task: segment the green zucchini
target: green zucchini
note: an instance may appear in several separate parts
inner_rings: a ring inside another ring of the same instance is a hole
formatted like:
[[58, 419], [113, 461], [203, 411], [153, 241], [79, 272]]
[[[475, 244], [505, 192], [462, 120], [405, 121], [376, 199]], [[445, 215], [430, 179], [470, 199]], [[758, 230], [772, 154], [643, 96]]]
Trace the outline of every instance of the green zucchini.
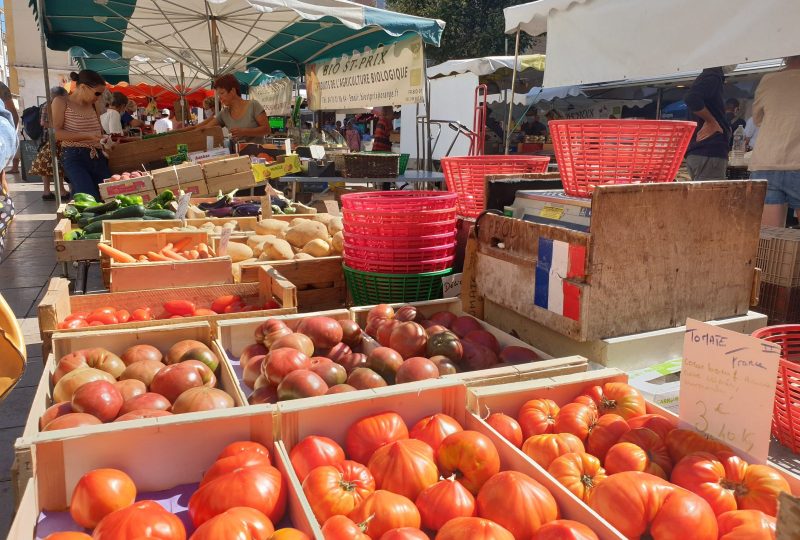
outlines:
[[103, 226], [102, 225], [102, 221], [98, 221], [91, 223], [84, 228], [83, 227], [84, 234], [84, 238], [89, 234], [102, 233]]
[[128, 219], [143, 218], [145, 214], [145, 207], [142, 205], [131, 205], [133, 206], [124, 207], [114, 211], [110, 215], [112, 219]]
[[87, 240], [100, 240], [102, 236], [102, 235], [102, 232], [94, 233], [85, 234], [82, 239]]
[[120, 206], [120, 201], [113, 199], [103, 205], [91, 207], [91, 212], [94, 216], [108, 213], [117, 210]]
[[147, 209], [144, 214], [145, 219], [151, 218], [152, 219], [175, 219], [175, 214], [173, 211], [160, 209], [161, 210]]

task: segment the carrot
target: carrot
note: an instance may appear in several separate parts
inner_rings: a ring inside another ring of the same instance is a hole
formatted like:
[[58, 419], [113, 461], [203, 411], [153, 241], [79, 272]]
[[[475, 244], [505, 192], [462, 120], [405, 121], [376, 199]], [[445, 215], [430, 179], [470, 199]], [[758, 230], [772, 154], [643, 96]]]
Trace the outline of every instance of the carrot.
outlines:
[[202, 259], [206, 259], [210, 258], [208, 251], [198, 251], [199, 257], [197, 258]]
[[208, 248], [207, 244], [200, 242], [202, 243], [198, 243], [195, 247], [198, 251], [203, 252], [203, 251], [208, 252]]
[[159, 261], [170, 261], [173, 260], [167, 257], [162, 254], [151, 251], [147, 252], [147, 256], [149, 260], [154, 262]]
[[187, 258], [191, 260], [195, 260], [199, 258], [199, 252], [196, 250], [191, 250], [185, 253], [187, 253]]
[[112, 259], [117, 262], [124, 263], [133, 263], [137, 260], [131, 255], [113, 247], [107, 244], [102, 243], [98, 243], [98, 247], [101, 252]]
[[184, 250], [189, 244], [192, 240], [192, 238], [190, 237], [186, 237], [177, 241], [174, 245], [173, 250], [178, 253]]
[[183, 261], [188, 260], [183, 256], [170, 249], [164, 248], [161, 252], [164, 256], [174, 260]]

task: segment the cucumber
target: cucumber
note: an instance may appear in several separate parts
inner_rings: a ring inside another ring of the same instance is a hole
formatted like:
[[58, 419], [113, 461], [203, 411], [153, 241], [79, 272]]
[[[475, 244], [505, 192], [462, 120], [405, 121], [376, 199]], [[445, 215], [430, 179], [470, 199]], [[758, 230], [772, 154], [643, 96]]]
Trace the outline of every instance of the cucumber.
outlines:
[[85, 234], [82, 239], [87, 240], [100, 240], [102, 236], [102, 232], [97, 232], [99, 233], [95, 233]]
[[108, 213], [117, 210], [120, 206], [120, 201], [113, 199], [103, 205], [91, 207], [91, 214], [95, 216]]
[[175, 219], [175, 213], [170, 210], [145, 210], [144, 215], [145, 219]]
[[84, 238], [90, 234], [102, 233], [102, 221], [98, 221], [91, 223], [84, 228], [83, 227], [84, 234]]
[[112, 219], [125, 219], [144, 218], [146, 208], [142, 205], [133, 205], [127, 207], [121, 208], [110, 213], [109, 216]]

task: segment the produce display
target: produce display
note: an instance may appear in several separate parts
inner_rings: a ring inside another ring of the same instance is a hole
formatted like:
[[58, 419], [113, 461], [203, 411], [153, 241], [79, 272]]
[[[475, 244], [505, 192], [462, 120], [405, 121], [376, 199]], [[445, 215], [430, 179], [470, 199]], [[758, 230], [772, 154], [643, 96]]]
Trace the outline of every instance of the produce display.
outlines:
[[110, 177], [104, 179], [103, 182], [114, 182], [124, 180], [128, 180], [147, 176], [149, 174], [138, 171], [132, 171], [130, 172], [125, 172], [117, 174], [114, 174]]
[[290, 460], [314, 515], [321, 526], [324, 540], [358, 539], [384, 540], [388, 538], [419, 539], [458, 539], [481, 538], [499, 540], [561, 538], [597, 540], [596, 534], [584, 524], [559, 519], [560, 511], [555, 499], [545, 487], [521, 471], [501, 470], [500, 456], [492, 441], [481, 433], [464, 429], [456, 419], [441, 413], [422, 418], [409, 427], [396, 412], [389, 411], [361, 418], [347, 428], [342, 445], [327, 437], [308, 435], [290, 450]]
[[171, 300], [164, 302], [161, 306], [162, 311], [154, 315], [152, 306], [142, 306], [132, 311], [108, 306], [99, 307], [90, 312], [73, 312], [57, 325], [59, 329], [69, 329], [111, 325], [130, 322], [141, 322], [153, 320], [178, 319], [189, 317], [206, 316], [235, 313], [239, 313], [280, 308], [280, 304], [274, 299], [269, 300], [265, 303], [249, 303], [249, 301], [258, 300], [257, 296], [251, 299], [235, 295], [227, 295], [218, 297], [205, 307], [198, 307], [196, 303], [186, 300]]
[[64, 240], [95, 239], [100, 239], [102, 232], [102, 221], [107, 220], [158, 219], [175, 219], [175, 195], [169, 190], [165, 190], [150, 202], [144, 203], [140, 195], [119, 195], [105, 203], [96, 201], [92, 195], [81, 193], [75, 194], [72, 201], [67, 204], [64, 211], [64, 216], [80, 228], [73, 229], [65, 236]]
[[212, 258], [217, 256], [212, 247], [203, 242], [190, 246], [192, 239], [190, 236], [167, 244], [157, 252], [151, 251], [135, 256], [103, 243], [98, 244], [98, 248], [102, 254], [108, 256], [112, 261], [120, 263], [155, 262], [168, 262], [204, 259]]
[[[676, 428], [666, 417], [646, 413], [645, 399], [638, 390], [621, 381], [586, 387], [577, 398], [561, 407], [549, 399], [531, 399], [521, 407], [515, 419], [497, 412], [486, 419], [491, 426], [626, 536], [637, 539], [648, 533], [656, 540], [689, 534], [692, 539], [745, 538], [751, 540], [774, 539], [778, 493], [791, 491], [787, 481], [771, 466], [747, 463], [723, 444], [706, 438], [694, 431]], [[739, 526], [746, 536], [737, 536], [731, 532]]]
[[[178, 492], [181, 496], [173, 499], [164, 498], [164, 493], [140, 493], [133, 479], [123, 469], [95, 469], [84, 474], [73, 489], [68, 516], [46, 516], [44, 523], [62, 530], [46, 536], [44, 540], [130, 540], [150, 538], [162, 540], [311, 540], [305, 533], [290, 527], [276, 529], [285, 519], [287, 500], [286, 481], [273, 463], [268, 448], [256, 442], [242, 441], [227, 445], [195, 485], [178, 486], [166, 493]], [[60, 519], [57, 525], [46, 521]]]
[[413, 306], [407, 305], [394, 310], [390, 305], [384, 304], [370, 309], [365, 330], [354, 321], [315, 316], [300, 320], [269, 319], [255, 330], [255, 343], [246, 347], [239, 359], [243, 384], [253, 391], [249, 398], [250, 403], [274, 403], [278, 401], [380, 387], [435, 378], [464, 371], [471, 371], [541, 360], [533, 350], [516, 346], [501, 347], [496, 338], [471, 316], [459, 316], [447, 311], [436, 312], [428, 320]]
[[235, 262], [273, 261], [310, 259], [341, 254], [343, 246], [342, 223], [341, 218], [328, 214], [316, 214], [308, 218], [298, 217], [289, 222], [269, 218], [259, 221], [255, 226], [255, 234], [248, 236], [246, 244], [237, 244], [234, 248], [236, 252]]
[[[188, 217], [203, 217], [208, 216], [215, 217], [256, 216], [263, 213], [260, 200], [251, 200], [237, 199], [235, 195], [238, 189], [224, 195], [220, 190], [216, 202], [202, 202], [197, 205], [192, 205], [187, 213]], [[306, 214], [315, 214], [316, 210], [303, 204], [291, 201], [279, 195], [269, 195], [272, 214], [283, 215]]]
[[39, 421], [40, 431], [47, 431], [112, 422], [234, 407], [232, 396], [217, 387], [219, 358], [206, 344], [195, 340], [183, 340], [174, 344], [164, 353], [154, 346], [143, 344], [130, 347], [119, 356], [103, 348], [81, 349], [60, 357], [51, 376], [53, 405], [44, 412]]

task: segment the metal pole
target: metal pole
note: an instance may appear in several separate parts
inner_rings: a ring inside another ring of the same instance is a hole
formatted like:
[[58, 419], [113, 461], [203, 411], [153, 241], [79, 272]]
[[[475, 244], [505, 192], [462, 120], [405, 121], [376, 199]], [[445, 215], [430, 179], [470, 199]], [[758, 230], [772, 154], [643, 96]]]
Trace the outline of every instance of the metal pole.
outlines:
[[46, 96], [46, 104], [48, 121], [47, 132], [48, 140], [50, 145], [53, 174], [52, 180], [56, 198], [56, 200], [60, 205], [61, 197], [61, 182], [58, 165], [58, 157], [55, 133], [53, 126], [52, 99], [50, 88], [49, 69], [48, 65], [46, 40], [44, 27], [45, 23], [45, 7], [44, 0], [38, 0], [38, 8], [41, 50]]
[[[219, 75], [218, 40], [218, 31], [216, 19], [212, 18], [210, 20], [211, 45], [212, 67], [214, 79], [216, 79]], [[215, 114], [218, 115], [220, 110], [219, 98], [215, 91]]]
[[504, 150], [505, 155], [509, 154], [510, 137], [513, 118], [513, 110], [515, 90], [517, 70], [517, 65], [519, 56], [520, 36], [521, 30], [517, 29], [515, 40], [515, 47], [514, 64], [512, 74], [511, 95], [511, 99], [509, 105], [509, 112], [506, 126]]
[[427, 58], [425, 52], [425, 45], [423, 41], [422, 53], [423, 57], [423, 71], [424, 75], [423, 86], [423, 96], [425, 103], [426, 118], [424, 131], [426, 132], [425, 138], [426, 140], [426, 153], [425, 170], [431, 172], [433, 171], [433, 152], [430, 122], [431, 116], [430, 90], [429, 85], [430, 81], [427, 74]]

